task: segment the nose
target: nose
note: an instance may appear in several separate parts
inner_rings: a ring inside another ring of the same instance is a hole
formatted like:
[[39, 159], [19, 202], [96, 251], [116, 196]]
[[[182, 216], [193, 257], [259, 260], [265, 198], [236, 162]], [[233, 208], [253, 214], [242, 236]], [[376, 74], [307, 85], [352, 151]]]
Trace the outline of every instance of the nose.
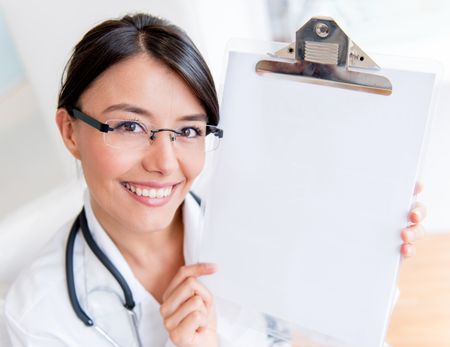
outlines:
[[174, 140], [172, 132], [161, 132], [156, 134], [153, 139], [149, 139], [150, 142], [142, 162], [145, 169], [150, 172], [157, 171], [164, 175], [169, 175], [178, 169], [179, 165]]

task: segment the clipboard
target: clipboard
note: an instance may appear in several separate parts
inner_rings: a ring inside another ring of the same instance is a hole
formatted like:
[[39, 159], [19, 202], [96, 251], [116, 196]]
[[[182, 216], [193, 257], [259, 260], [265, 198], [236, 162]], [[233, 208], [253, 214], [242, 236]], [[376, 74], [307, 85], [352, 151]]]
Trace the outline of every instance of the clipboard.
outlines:
[[391, 311], [395, 300], [397, 276], [400, 263], [400, 232], [407, 224], [415, 184], [420, 173], [440, 66], [434, 62], [366, 54], [330, 18], [314, 17], [297, 32], [296, 42], [289, 45], [278, 43], [239, 41], [240, 49], [230, 49], [222, 102], [221, 126], [224, 130], [224, 138], [212, 161], [215, 167], [204, 198], [204, 220], [202, 240], [198, 250], [198, 260], [218, 263], [220, 272], [203, 280], [219, 301], [237, 303], [242, 311], [263, 312], [299, 328], [330, 337], [326, 346], [379, 347], [383, 345]]

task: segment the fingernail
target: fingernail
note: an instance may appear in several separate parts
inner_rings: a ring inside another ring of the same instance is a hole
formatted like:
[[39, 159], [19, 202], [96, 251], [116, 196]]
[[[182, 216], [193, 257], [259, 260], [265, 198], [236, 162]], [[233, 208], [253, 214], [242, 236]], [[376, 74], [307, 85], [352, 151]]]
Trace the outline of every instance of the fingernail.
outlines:
[[204, 263], [204, 264], [208, 270], [217, 270], [217, 265], [214, 263]]

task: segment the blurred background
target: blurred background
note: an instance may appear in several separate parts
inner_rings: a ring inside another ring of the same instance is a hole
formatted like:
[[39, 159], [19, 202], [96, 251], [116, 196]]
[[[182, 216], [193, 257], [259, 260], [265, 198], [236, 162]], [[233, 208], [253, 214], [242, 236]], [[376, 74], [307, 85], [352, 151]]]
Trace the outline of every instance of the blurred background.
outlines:
[[450, 161], [448, 157], [450, 146], [450, 74], [450, 28], [447, 24], [450, 6], [445, 0], [386, 0], [368, 1], [346, 0], [188, 0], [131, 0], [126, 2], [115, 0], [78, 1], [24, 0], [0, 0], [0, 135], [1, 181], [0, 220], [18, 208], [56, 187], [64, 186], [76, 176], [75, 164], [63, 147], [54, 123], [55, 106], [62, 71], [74, 45], [89, 28], [107, 18], [120, 16], [129, 12], [144, 11], [164, 17], [185, 29], [201, 50], [210, 66], [219, 89], [222, 82], [223, 60], [227, 41], [233, 37], [238, 37], [289, 42], [294, 40], [294, 32], [313, 15], [326, 15], [334, 17], [351, 38], [367, 52], [428, 58], [439, 61], [443, 64], [447, 72], [443, 74], [441, 93], [437, 100], [436, 112], [432, 128], [427, 159], [424, 164], [422, 178], [426, 190], [421, 198], [430, 209], [426, 224], [430, 232], [442, 232], [450, 229], [450, 222], [447, 216], [450, 205]]

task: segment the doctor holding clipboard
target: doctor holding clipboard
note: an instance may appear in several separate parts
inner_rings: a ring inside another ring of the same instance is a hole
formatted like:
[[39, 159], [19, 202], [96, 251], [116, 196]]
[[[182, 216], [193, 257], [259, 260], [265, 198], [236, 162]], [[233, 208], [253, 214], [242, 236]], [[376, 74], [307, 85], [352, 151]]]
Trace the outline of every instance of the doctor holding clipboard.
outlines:
[[[218, 270], [214, 264], [194, 263], [200, 217], [199, 197], [189, 189], [202, 170], [206, 152], [216, 149], [224, 133], [219, 127], [219, 111], [215, 88], [209, 69], [193, 43], [182, 30], [164, 20], [145, 14], [137, 14], [103, 22], [89, 31], [76, 46], [67, 66], [58, 101], [56, 121], [65, 145], [73, 157], [80, 162], [87, 185], [83, 210], [59, 232], [28, 268], [22, 272], [10, 289], [5, 306], [5, 313], [12, 346], [140, 346], [215, 347], [226, 334], [216, 322], [221, 312], [216, 312], [213, 294], [197, 278], [212, 275]], [[414, 252], [413, 242], [422, 232], [421, 221], [425, 215], [424, 207], [418, 206], [409, 213], [412, 225], [402, 231], [403, 244], [401, 251], [406, 257]], [[253, 342], [255, 346], [274, 345], [272, 340]]]

